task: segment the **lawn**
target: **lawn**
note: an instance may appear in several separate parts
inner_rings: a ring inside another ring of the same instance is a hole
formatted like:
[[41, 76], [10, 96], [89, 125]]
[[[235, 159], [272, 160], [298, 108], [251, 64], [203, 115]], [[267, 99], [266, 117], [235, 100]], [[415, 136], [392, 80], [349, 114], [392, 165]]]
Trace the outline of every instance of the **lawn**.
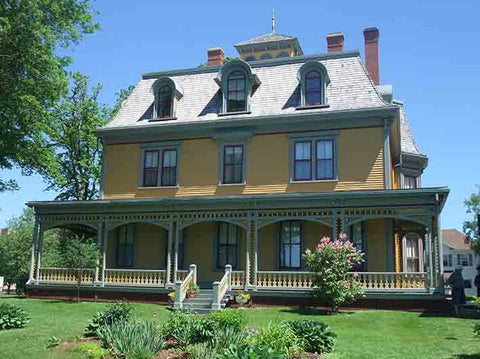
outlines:
[[[304, 318], [323, 321], [331, 325], [338, 336], [335, 352], [325, 358], [332, 359], [380, 358], [423, 359], [469, 359], [480, 358], [480, 338], [474, 337], [472, 329], [475, 320], [433, 316], [417, 313], [394, 311], [363, 311], [345, 312], [334, 315], [326, 315], [313, 311], [300, 311], [289, 308], [264, 308], [246, 309], [250, 326], [260, 326], [274, 320], [287, 320]], [[55, 359], [61, 358], [84, 359], [83, 356], [70, 350], [45, 349], [45, 344], [49, 337], [54, 336], [65, 342], [81, 335], [86, 322], [98, 311], [106, 305], [101, 303], [73, 303], [42, 300], [18, 299], [0, 299], [17, 304], [26, 310], [31, 316], [30, 324], [23, 329], [0, 331], [0, 359], [38, 359], [42, 358]], [[165, 307], [149, 304], [134, 304], [135, 313], [139, 318], [151, 319], [155, 317], [159, 322], [169, 314]]]

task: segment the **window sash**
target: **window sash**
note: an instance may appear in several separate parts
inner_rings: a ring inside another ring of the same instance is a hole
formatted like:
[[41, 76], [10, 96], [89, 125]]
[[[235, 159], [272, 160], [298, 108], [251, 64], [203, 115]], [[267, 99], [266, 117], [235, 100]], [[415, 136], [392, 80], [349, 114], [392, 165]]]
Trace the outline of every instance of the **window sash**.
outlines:
[[170, 186], [175, 186], [177, 183], [177, 155], [178, 153], [176, 148], [164, 148], [166, 149], [148, 150], [144, 150], [143, 171], [142, 186], [145, 187]]
[[316, 140], [299, 140], [293, 142], [293, 175], [292, 177], [293, 181], [327, 180], [331, 180], [335, 179], [336, 173], [335, 165], [336, 158], [335, 139], [318, 139]]
[[309, 106], [322, 105], [322, 81], [321, 74], [317, 71], [313, 70], [308, 72], [305, 76], [304, 80], [305, 84], [305, 96], [304, 105]]
[[311, 141], [294, 141], [294, 180], [312, 180], [312, 145]]
[[243, 183], [243, 172], [244, 156], [243, 145], [224, 145], [223, 160], [223, 180], [222, 178], [224, 184], [237, 183]]
[[173, 93], [172, 88], [169, 86], [164, 86], [159, 89], [158, 93], [157, 106], [157, 117], [159, 118], [163, 118], [170, 117], [172, 116], [171, 109], [172, 111]]
[[247, 87], [245, 75], [239, 71], [233, 71], [229, 76], [227, 82], [227, 97], [226, 95], [227, 103], [227, 112], [231, 112], [246, 111], [246, 99], [247, 95], [246, 90]]
[[279, 239], [280, 245], [280, 261], [279, 265], [280, 269], [301, 269], [301, 244], [302, 246], [301, 226], [299, 221], [282, 221], [280, 227]]
[[414, 189], [418, 187], [417, 184], [417, 177], [411, 176], [404, 176], [404, 188], [407, 189]]
[[134, 224], [120, 226], [117, 230], [117, 240], [116, 259], [116, 263], [117, 267], [132, 267], [134, 260], [134, 244], [135, 240], [134, 235]]
[[225, 222], [221, 222], [218, 224], [217, 237], [217, 268], [224, 268], [226, 264], [230, 264], [233, 268], [237, 268], [238, 245], [240, 238], [241, 232], [241, 228], [233, 224]]

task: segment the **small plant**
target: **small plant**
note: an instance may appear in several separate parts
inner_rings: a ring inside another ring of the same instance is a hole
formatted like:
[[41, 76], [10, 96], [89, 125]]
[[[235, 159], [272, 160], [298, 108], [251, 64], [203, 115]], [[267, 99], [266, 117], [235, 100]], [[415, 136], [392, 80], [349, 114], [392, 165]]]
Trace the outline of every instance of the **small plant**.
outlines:
[[21, 328], [25, 326], [29, 322], [29, 318], [26, 312], [21, 308], [11, 304], [7, 303], [2, 303], [0, 306], [0, 330], [5, 329]]
[[217, 357], [217, 350], [208, 343], [197, 343], [197, 344], [189, 346], [186, 351], [191, 359], [216, 359]]
[[178, 341], [182, 345], [186, 345], [190, 335], [190, 326], [193, 319], [193, 313], [187, 311], [181, 310], [173, 310], [164, 324], [162, 328], [162, 332], [163, 336], [166, 340], [174, 340]]
[[105, 311], [99, 312], [95, 315], [93, 319], [87, 324], [85, 331], [85, 336], [97, 336], [97, 330], [103, 326], [129, 321], [131, 318], [132, 306], [125, 302], [117, 302], [108, 305]]
[[52, 336], [47, 339], [45, 346], [47, 349], [56, 347], [60, 344], [60, 340], [56, 337], [54, 336]]
[[474, 324], [473, 330], [475, 334], [475, 335], [480, 336], [480, 323], [475, 323], [477, 324]]
[[246, 329], [247, 320], [246, 316], [244, 312], [240, 310], [228, 309], [224, 310], [215, 312], [210, 315], [211, 319], [217, 323], [220, 328], [233, 328], [238, 331], [242, 331]]
[[284, 352], [273, 349], [268, 347], [264, 347], [253, 345], [246, 345], [248, 344], [238, 345], [232, 344], [226, 349], [219, 353], [216, 358], [221, 359], [286, 359], [288, 358]]
[[243, 292], [240, 292], [236, 294], [235, 299], [238, 304], [243, 305], [248, 303], [251, 297], [251, 295], [247, 293]]
[[250, 338], [250, 344], [254, 346], [271, 348], [276, 352], [283, 352], [288, 358], [301, 351], [301, 343], [291, 328], [286, 324], [278, 322], [270, 322], [266, 327], [262, 327], [259, 331]]
[[176, 293], [175, 291], [168, 293], [169, 300], [172, 302], [174, 302], [175, 301]]
[[97, 331], [99, 339], [101, 340], [104, 347], [111, 348], [113, 355], [123, 358], [131, 358], [135, 356], [138, 358], [146, 357], [151, 358], [164, 348], [164, 343], [160, 332], [154, 324], [150, 322], [136, 322], [131, 321], [127, 322], [122, 322], [111, 325], [102, 326]]
[[195, 294], [199, 292], [199, 286], [195, 284], [192, 281], [188, 287], [186, 291], [187, 295], [187, 298], [192, 298], [196, 295]]
[[86, 355], [87, 359], [101, 359], [105, 358], [108, 354], [108, 350], [105, 349], [101, 347], [98, 343], [94, 342], [82, 342], [84, 343], [80, 343], [75, 347], [74, 351], [79, 352], [80, 352]]
[[299, 320], [295, 321], [285, 322], [293, 331], [301, 343], [302, 349], [307, 352], [320, 354], [332, 352], [335, 343], [336, 335], [330, 328], [329, 326], [321, 322], [310, 320]]
[[352, 269], [363, 261], [363, 253], [357, 250], [354, 246], [347, 238], [345, 234], [341, 234], [339, 240], [332, 240], [327, 237], [323, 237], [320, 242], [313, 251], [307, 249], [303, 256], [309, 271], [314, 272], [313, 277], [313, 284], [315, 296], [320, 304], [329, 306], [333, 312], [336, 312], [339, 306], [345, 303], [352, 302], [362, 293], [361, 284], [355, 277], [348, 274]]

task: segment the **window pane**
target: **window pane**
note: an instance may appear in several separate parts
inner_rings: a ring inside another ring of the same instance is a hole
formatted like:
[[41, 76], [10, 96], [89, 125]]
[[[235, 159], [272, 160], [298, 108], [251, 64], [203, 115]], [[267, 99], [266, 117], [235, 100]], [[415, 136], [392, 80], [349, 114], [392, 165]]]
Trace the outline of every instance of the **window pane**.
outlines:
[[218, 249], [218, 266], [220, 267], [224, 267], [227, 263], [227, 250], [225, 246], [220, 246]]
[[172, 89], [168, 86], [165, 86], [161, 87], [158, 93], [157, 114], [159, 118], [167, 117], [171, 117], [172, 94]]
[[220, 223], [219, 226], [219, 243], [221, 244], [225, 244], [227, 243], [228, 233], [228, 228], [227, 223]]
[[225, 264], [229, 264], [233, 266], [231, 267], [235, 267], [236, 265], [236, 248], [234, 247], [227, 247], [227, 263]]
[[307, 141], [303, 142], [295, 142], [295, 159], [298, 160], [310, 160], [311, 158], [311, 143], [310, 141]]
[[300, 268], [300, 264], [301, 254], [300, 245], [295, 245], [291, 246], [291, 267], [294, 268]]
[[224, 161], [223, 168], [224, 174], [223, 183], [241, 183], [243, 180], [243, 146], [240, 145], [236, 146], [224, 146]]
[[332, 159], [333, 157], [333, 141], [331, 140], [323, 140], [321, 141], [317, 141], [317, 159]]
[[318, 71], [311, 71], [306, 74], [305, 79], [305, 106], [314, 105], [318, 105], [322, 103], [322, 89], [321, 76]]
[[310, 161], [297, 161], [295, 164], [295, 180], [307, 180], [311, 179], [311, 165]]
[[163, 156], [163, 165], [167, 167], [172, 167], [176, 166], [176, 150], [165, 150]]
[[333, 172], [333, 160], [325, 159], [327, 160], [317, 160], [316, 173], [316, 179], [331, 179], [334, 177]]
[[242, 71], [233, 71], [229, 76], [227, 83], [227, 112], [244, 111], [246, 110], [246, 78]]
[[147, 187], [156, 186], [157, 186], [158, 171], [159, 170], [155, 168], [153, 169], [145, 169], [144, 172], [144, 181], [143, 186]]

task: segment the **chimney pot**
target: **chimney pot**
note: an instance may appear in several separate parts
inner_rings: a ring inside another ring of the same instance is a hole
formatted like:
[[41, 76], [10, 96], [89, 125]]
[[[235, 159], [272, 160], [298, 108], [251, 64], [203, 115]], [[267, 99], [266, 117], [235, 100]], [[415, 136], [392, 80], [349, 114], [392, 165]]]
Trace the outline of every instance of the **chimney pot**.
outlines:
[[365, 41], [365, 63], [367, 70], [375, 85], [379, 85], [379, 31], [377, 27], [373, 27], [369, 28], [365, 28], [363, 32]]
[[212, 66], [223, 65], [224, 60], [225, 56], [224, 51], [221, 47], [216, 47], [212, 48], [207, 49], [207, 66]]
[[328, 52], [334, 52], [343, 51], [344, 47], [344, 34], [340, 32], [336, 32], [338, 33], [329, 33], [326, 38], [327, 42], [327, 46]]

